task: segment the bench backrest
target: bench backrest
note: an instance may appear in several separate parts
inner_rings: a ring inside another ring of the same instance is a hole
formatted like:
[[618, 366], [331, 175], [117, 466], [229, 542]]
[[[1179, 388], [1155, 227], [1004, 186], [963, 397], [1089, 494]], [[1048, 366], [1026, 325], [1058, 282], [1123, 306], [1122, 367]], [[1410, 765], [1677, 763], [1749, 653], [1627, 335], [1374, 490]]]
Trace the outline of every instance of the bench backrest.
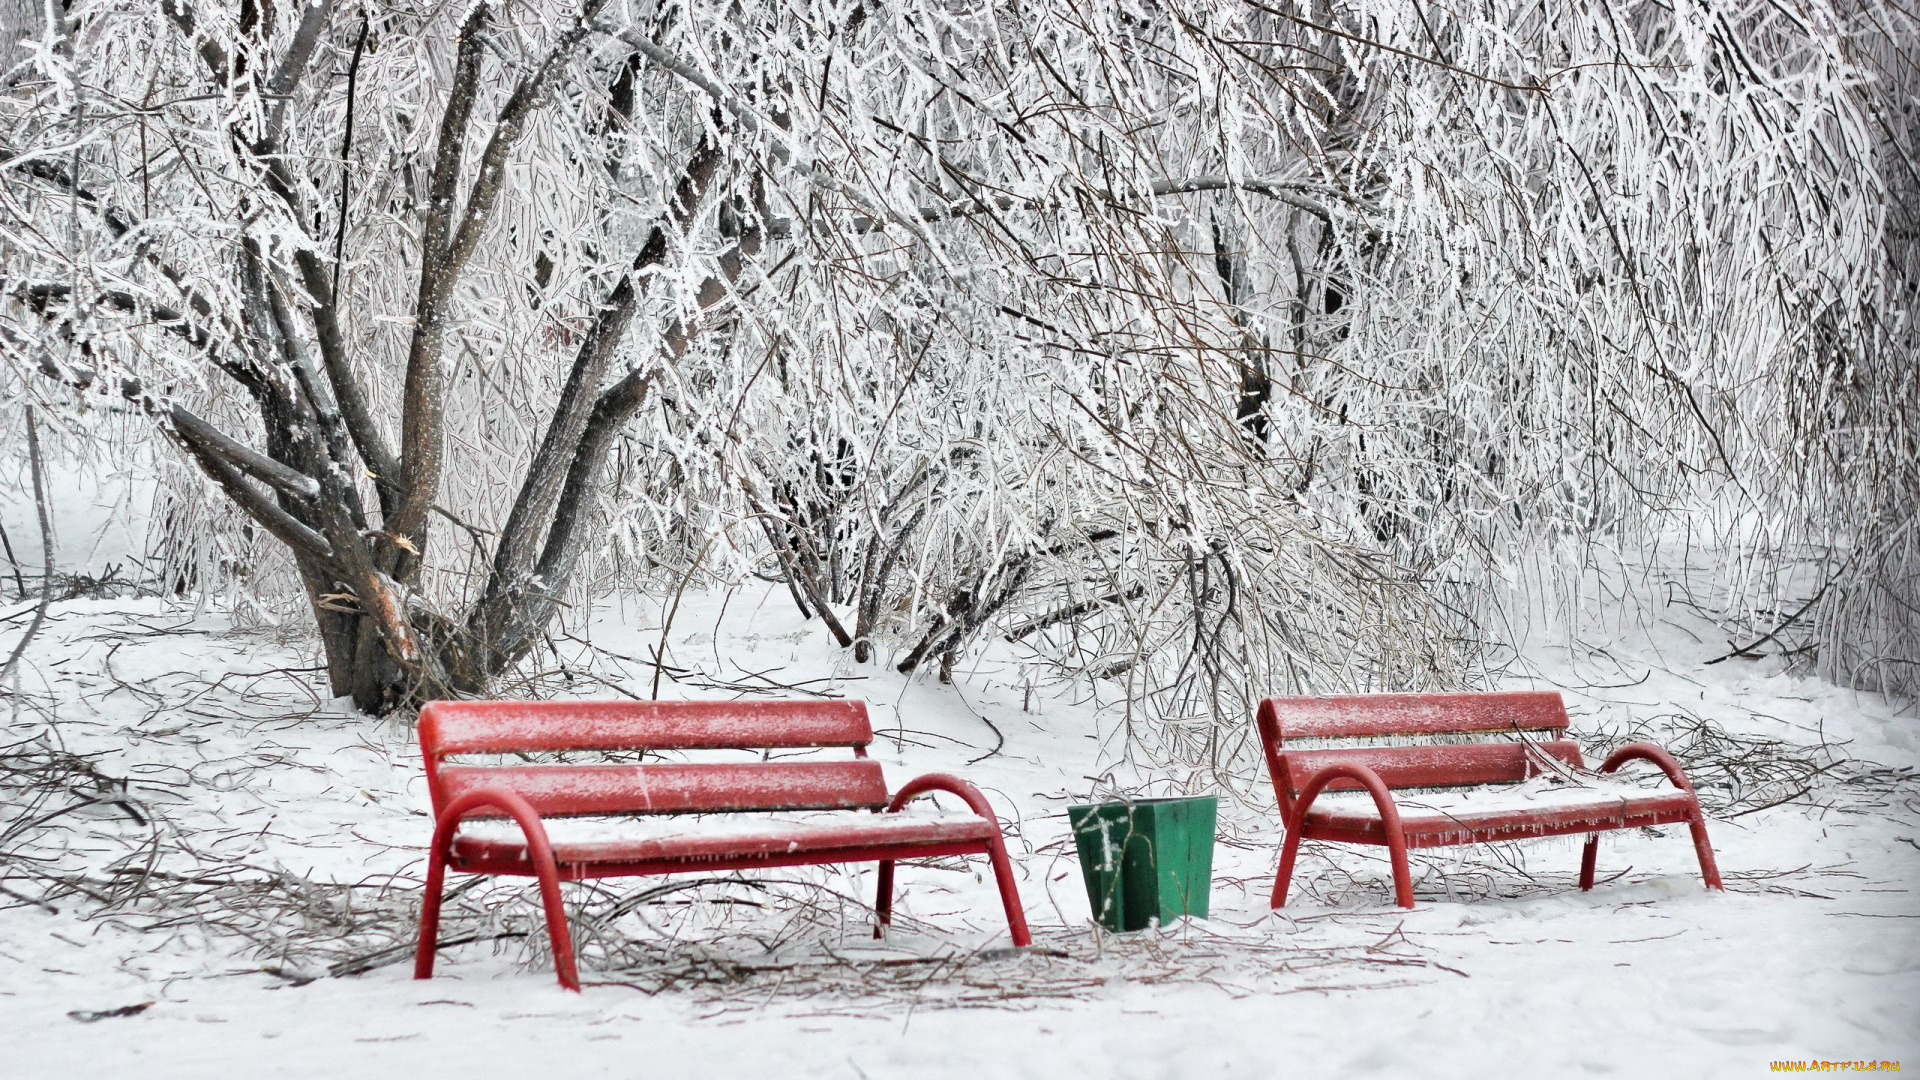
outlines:
[[[1290, 815], [1294, 799], [1315, 772], [1335, 762], [1358, 764], [1373, 769], [1389, 788], [1449, 787], [1523, 781], [1547, 768], [1529, 746], [1576, 768], [1584, 766], [1578, 744], [1563, 739], [1569, 721], [1560, 695], [1550, 690], [1481, 693], [1383, 694], [1274, 698], [1263, 701], [1256, 716], [1282, 815]], [[1479, 738], [1399, 745], [1377, 742], [1325, 748], [1324, 742], [1429, 738], [1438, 736]], [[1286, 749], [1288, 739], [1321, 742], [1322, 749]], [[1362, 785], [1344, 778], [1329, 784], [1327, 790], [1354, 790]]]
[[[459, 795], [482, 788], [502, 788], [524, 796], [541, 815], [712, 812], [883, 807], [889, 798], [879, 764], [865, 755], [873, 736], [864, 701], [613, 702], [434, 701], [422, 708], [417, 728], [435, 815]], [[454, 755], [550, 752], [742, 749], [761, 750], [850, 747], [851, 761], [485, 765], [448, 762]]]

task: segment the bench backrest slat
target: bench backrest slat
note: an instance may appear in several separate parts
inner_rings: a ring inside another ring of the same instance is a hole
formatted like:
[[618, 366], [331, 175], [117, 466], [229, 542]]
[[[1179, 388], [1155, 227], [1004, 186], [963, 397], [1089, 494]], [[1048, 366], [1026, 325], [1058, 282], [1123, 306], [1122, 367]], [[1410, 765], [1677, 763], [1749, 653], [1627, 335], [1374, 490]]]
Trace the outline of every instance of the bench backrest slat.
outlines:
[[744, 749], [823, 747], [865, 747], [873, 738], [864, 701], [639, 702], [538, 702], [506, 701], [430, 702], [422, 711], [418, 728], [423, 751], [434, 756], [489, 752], [585, 750]]
[[573, 815], [654, 814], [878, 808], [887, 804], [888, 795], [880, 764], [870, 759], [819, 763], [768, 763], [600, 765], [473, 767], [450, 765], [441, 768], [441, 781], [447, 801], [478, 788], [505, 788], [522, 796], [543, 816]]
[[[1391, 789], [1482, 785], [1523, 781], [1546, 770], [1521, 742], [1505, 742], [1488, 744], [1335, 749], [1288, 751], [1283, 758], [1289, 792], [1297, 794], [1315, 772], [1333, 763], [1361, 764], [1373, 769]], [[1577, 769], [1584, 765], [1578, 745], [1572, 742], [1556, 741], [1535, 743], [1542, 753]], [[1359, 782], [1342, 779], [1329, 784], [1326, 791], [1361, 789]]]
[[[1481, 693], [1387, 694], [1273, 698], [1263, 701], [1256, 716], [1282, 815], [1291, 815], [1294, 801], [1315, 771], [1333, 763], [1350, 763], [1370, 767], [1389, 788], [1469, 786], [1523, 781], [1547, 767], [1529, 750], [1529, 743], [1550, 757], [1577, 768], [1585, 765], [1577, 744], [1562, 739], [1569, 721], [1559, 694], [1550, 690]], [[1478, 741], [1452, 744], [1388, 745], [1377, 744], [1289, 750], [1287, 740], [1331, 741], [1431, 737], [1435, 736], [1480, 736]], [[1362, 787], [1356, 781], [1338, 780], [1326, 790], [1350, 790]]]
[[[542, 815], [679, 813], [880, 807], [888, 801], [880, 766], [864, 756], [873, 736], [864, 701], [614, 702], [435, 701], [424, 706], [417, 726], [435, 815], [462, 793], [489, 786], [522, 794]], [[741, 763], [537, 764], [502, 766], [446, 762], [451, 756], [572, 751], [759, 750], [850, 747], [854, 760]]]
[[1259, 711], [1263, 731], [1270, 722], [1278, 739], [1372, 737], [1564, 730], [1569, 722], [1559, 694], [1550, 690], [1477, 693], [1347, 695], [1315, 698], [1303, 697], [1266, 699]]

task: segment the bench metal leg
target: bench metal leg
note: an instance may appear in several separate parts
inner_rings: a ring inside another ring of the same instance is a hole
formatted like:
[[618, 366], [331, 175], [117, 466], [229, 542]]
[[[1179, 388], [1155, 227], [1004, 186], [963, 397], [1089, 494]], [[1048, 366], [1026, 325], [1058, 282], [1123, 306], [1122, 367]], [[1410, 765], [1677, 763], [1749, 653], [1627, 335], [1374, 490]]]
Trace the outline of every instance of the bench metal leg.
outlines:
[[[1397, 906], [1408, 909], [1414, 908], [1408, 855], [1402, 835], [1389, 835], [1388, 846]], [[1269, 906], [1275, 909], [1284, 908], [1289, 889], [1302, 831], [1297, 827], [1288, 830]]]
[[445, 860], [441, 846], [436, 842], [430, 850], [418, 941], [416, 952], [415, 979], [430, 979], [433, 974], [437, 950], [437, 936], [445, 873]]
[[[1406, 909], [1413, 907], [1413, 867], [1407, 863], [1407, 845], [1403, 836], [1390, 836], [1386, 845], [1386, 856], [1394, 868], [1394, 902]], [[1286, 906], [1286, 893], [1294, 881], [1294, 857], [1300, 854], [1300, 829], [1289, 827], [1286, 831], [1286, 843], [1281, 849], [1281, 871], [1273, 875], [1273, 910]]]
[[1689, 823], [1690, 832], [1695, 847], [1706, 888], [1725, 891], [1707, 834], [1703, 812], [1696, 806], [1693, 816]]
[[1290, 884], [1300, 840], [1299, 830], [1288, 823], [1283, 849], [1270, 901], [1270, 908], [1277, 909], [1284, 907], [1290, 888]]
[[877, 921], [874, 930], [875, 939], [883, 938], [888, 924], [890, 926], [893, 897], [895, 864], [893, 860], [883, 860], [878, 863], [878, 882], [875, 906]]
[[[1000, 839], [996, 836], [987, 851], [1006, 916], [1013, 945], [1021, 948], [1031, 944], [1031, 935], [1018, 894], [1010, 860]], [[881, 860], [879, 864], [875, 907], [877, 920], [873, 935], [877, 939], [882, 938], [891, 921], [895, 871], [895, 860]]]
[[[570, 932], [565, 916], [557, 879], [541, 875], [539, 883], [558, 980], [564, 988], [578, 992], [580, 988]], [[437, 935], [444, 877], [444, 861], [437, 852], [431, 856], [421, 920], [421, 928], [416, 953], [415, 979], [430, 979], [433, 974], [437, 950]]]
[[992, 839], [989, 854], [1008, 923], [1012, 942], [1015, 947], [1025, 947], [1031, 944], [1031, 937], [1018, 894], [1010, 860], [1000, 836], [997, 831]]
[[[1696, 852], [1705, 886], [1710, 889], [1725, 891], [1706, 831], [1703, 813], [1696, 808], [1688, 822], [1691, 836]], [[1582, 891], [1590, 890], [1594, 884], [1600, 834], [1590, 834], [1584, 847], [1579, 881]]]
[[[1018, 948], [1030, 945], [1031, 939], [997, 817], [984, 797], [973, 785], [946, 774], [927, 774], [910, 781], [895, 793], [887, 808], [888, 813], [896, 813], [916, 797], [935, 792], [946, 792], [959, 797], [974, 813], [992, 823], [993, 829], [987, 848], [1006, 915], [1013, 944]], [[879, 894], [876, 904], [879, 924], [876, 929], [877, 937], [890, 920], [892, 902], [893, 864], [892, 860], [881, 860]]]
[[572, 941], [559, 887], [557, 869], [550, 851], [545, 853], [545, 859], [535, 859], [546, 922], [558, 980], [563, 988], [576, 992], [581, 990]]

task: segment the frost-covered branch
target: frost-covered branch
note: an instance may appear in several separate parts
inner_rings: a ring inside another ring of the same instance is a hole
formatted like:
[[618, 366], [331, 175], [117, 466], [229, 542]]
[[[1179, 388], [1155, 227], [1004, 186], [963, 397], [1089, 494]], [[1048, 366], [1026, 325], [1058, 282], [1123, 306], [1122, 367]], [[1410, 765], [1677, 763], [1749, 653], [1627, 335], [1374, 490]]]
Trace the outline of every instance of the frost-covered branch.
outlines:
[[[956, 673], [979, 641], [1011, 641], [1033, 674], [1076, 679], [1125, 715], [1134, 751], [1204, 769], [1240, 761], [1233, 724], [1268, 691], [1469, 686], [1498, 665], [1505, 586], [1570, 553], [1650, 535], [1713, 536], [1727, 584], [1717, 601], [1747, 641], [1820, 596], [1775, 642], [1858, 682], [1912, 679], [1916, 477], [1913, 346], [1915, 135], [1900, 105], [1917, 69], [1911, 15], [1849, 0], [1806, 9], [1565, 0], [1453, 10], [1395, 0], [1318, 10], [1252, 3], [768, 4], [676, 0], [650, 8], [551, 0], [506, 9], [305, 6], [265, 20], [245, 4], [74, 0], [68, 32], [0, 104], [9, 127], [0, 179], [0, 315], [10, 367], [83, 400], [156, 387], [227, 441], [154, 415], [192, 454], [165, 458], [163, 563], [311, 611], [339, 691], [381, 710], [433, 693], [474, 692], [535, 653], [548, 630], [613, 591], [770, 576], [864, 662]], [[433, 512], [464, 523], [430, 536]]]

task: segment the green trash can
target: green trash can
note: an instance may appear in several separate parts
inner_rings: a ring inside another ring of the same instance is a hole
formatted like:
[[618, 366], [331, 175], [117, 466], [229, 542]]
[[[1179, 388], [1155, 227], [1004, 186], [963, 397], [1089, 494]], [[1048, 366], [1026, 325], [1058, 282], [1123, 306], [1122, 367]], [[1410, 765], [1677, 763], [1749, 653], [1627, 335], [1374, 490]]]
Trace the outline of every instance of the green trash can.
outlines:
[[1134, 931], [1183, 916], [1207, 917], [1218, 800], [1212, 796], [1136, 800], [1068, 808], [1070, 821], [1094, 916], [1100, 924], [1113, 931]]

